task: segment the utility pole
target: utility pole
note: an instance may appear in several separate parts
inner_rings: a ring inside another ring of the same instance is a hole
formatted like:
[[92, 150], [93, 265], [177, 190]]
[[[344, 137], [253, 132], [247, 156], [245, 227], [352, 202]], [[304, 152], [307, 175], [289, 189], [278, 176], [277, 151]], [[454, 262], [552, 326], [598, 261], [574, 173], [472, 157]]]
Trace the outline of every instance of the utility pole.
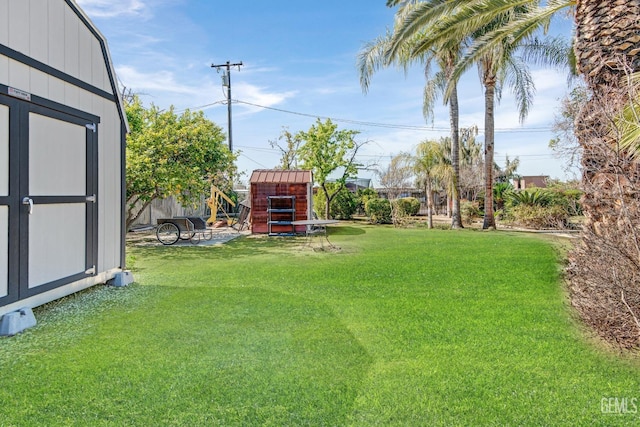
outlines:
[[211, 67], [216, 69], [218, 72], [220, 68], [226, 68], [227, 71], [223, 70], [222, 81], [222, 85], [227, 88], [228, 121], [228, 136], [229, 150], [233, 153], [232, 134], [232, 117], [231, 94], [231, 80], [230, 73], [231, 67], [238, 67], [238, 71], [240, 71], [240, 67], [243, 66], [242, 60], [238, 63], [231, 64], [229, 60], [224, 64], [220, 64], [218, 65], [212, 64]]

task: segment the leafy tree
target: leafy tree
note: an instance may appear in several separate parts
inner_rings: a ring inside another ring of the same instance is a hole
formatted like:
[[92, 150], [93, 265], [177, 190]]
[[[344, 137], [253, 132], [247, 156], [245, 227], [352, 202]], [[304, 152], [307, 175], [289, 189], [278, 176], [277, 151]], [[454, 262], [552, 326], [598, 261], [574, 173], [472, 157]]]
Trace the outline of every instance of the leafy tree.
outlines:
[[[359, 132], [352, 130], [338, 130], [336, 125], [329, 118], [324, 122], [317, 118], [316, 124], [312, 125], [308, 132], [299, 132], [298, 136], [304, 142], [299, 149], [299, 157], [302, 162], [302, 168], [312, 170], [315, 182], [319, 185], [325, 196], [325, 217], [330, 219], [330, 206], [332, 199], [346, 186], [346, 180], [357, 176], [357, 165], [355, 161], [356, 154], [363, 144], [356, 143], [354, 138]], [[341, 175], [334, 181], [337, 185], [330, 189], [328, 185], [329, 176], [334, 173]]]
[[414, 174], [412, 163], [413, 159], [411, 155], [407, 153], [402, 153], [393, 157], [386, 168], [376, 172], [379, 178], [380, 185], [388, 190], [389, 198], [394, 199], [405, 189], [410, 187], [410, 181]]
[[225, 180], [233, 174], [235, 157], [224, 144], [225, 136], [221, 128], [205, 118], [202, 112], [192, 112], [188, 110], [178, 116], [172, 108], [162, 111], [153, 105], [149, 108], [144, 108], [139, 98], [134, 96], [126, 105], [125, 109], [130, 126], [130, 133], [127, 138], [126, 165], [127, 229], [154, 199], [175, 196], [179, 202], [186, 205], [195, 203], [204, 194], [208, 193], [211, 183], [215, 182], [220, 186], [225, 186]]
[[[351, 219], [357, 210], [358, 204], [358, 200], [355, 194], [354, 194], [345, 187], [343, 187], [332, 199], [330, 207], [330, 212], [331, 218], [343, 220]], [[314, 205], [323, 205], [326, 197], [322, 189], [320, 189], [314, 196]], [[327, 183], [327, 188], [332, 192], [338, 184], [334, 183]], [[319, 216], [323, 217], [325, 213], [321, 212]]]
[[590, 97], [584, 84], [578, 84], [562, 99], [559, 113], [555, 115], [552, 128], [554, 136], [549, 143], [550, 148], [566, 161], [566, 170], [570, 170], [579, 167], [581, 156], [580, 146], [576, 137], [575, 131], [575, 127], [581, 110]]
[[[297, 169], [298, 150], [302, 141], [299, 134], [293, 134], [285, 127], [283, 129], [281, 134], [276, 141], [270, 141], [271, 148], [278, 148], [281, 153], [281, 158], [279, 167], [284, 170], [293, 169]], [[287, 144], [284, 147], [280, 145], [279, 141], [283, 141]]]

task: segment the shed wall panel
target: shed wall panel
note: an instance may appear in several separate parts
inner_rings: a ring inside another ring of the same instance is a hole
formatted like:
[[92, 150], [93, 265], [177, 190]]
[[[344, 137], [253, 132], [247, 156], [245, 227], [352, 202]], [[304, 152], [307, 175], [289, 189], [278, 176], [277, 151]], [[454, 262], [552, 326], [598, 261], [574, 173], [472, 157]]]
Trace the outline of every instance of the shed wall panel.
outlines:
[[99, 265], [101, 270], [120, 267], [120, 244], [121, 221], [120, 206], [121, 193], [120, 189], [121, 183], [120, 178], [121, 172], [120, 145], [118, 144], [120, 132], [118, 113], [113, 103], [103, 100], [98, 100], [103, 121], [99, 126], [99, 138], [102, 142], [99, 147], [99, 164], [100, 178], [98, 184], [98, 195], [99, 203], [98, 207], [99, 225], [99, 240], [101, 244], [99, 250]]
[[28, 91], [35, 94], [38, 93], [49, 93], [49, 83], [50, 79], [49, 76], [34, 69], [30, 69], [29, 78], [29, 87]]
[[107, 68], [105, 67], [102, 49], [100, 44], [97, 39], [92, 39], [93, 41], [91, 51], [91, 81], [93, 85], [102, 89], [108, 92], [111, 92], [110, 82], [108, 78]]
[[0, 56], [0, 82], [8, 82], [9, 80], [9, 59], [3, 56]]
[[65, 70], [65, 13], [66, 5], [59, 1], [53, 0], [48, 0], [49, 20], [48, 35], [49, 43], [48, 64], [54, 68], [61, 70]]
[[19, 89], [29, 91], [30, 89], [30, 74], [29, 67], [15, 61], [9, 61], [8, 85]]
[[3, 0], [0, 4], [0, 44], [7, 45], [9, 44], [9, 2]]
[[79, 46], [79, 32], [80, 22], [76, 14], [69, 8], [65, 8], [64, 31], [64, 50], [65, 62], [64, 71], [72, 76], [77, 77], [79, 76], [80, 51]]
[[23, 53], [28, 54], [30, 37], [29, 32], [29, 13], [30, 1], [9, 1], [9, 11], [8, 15], [9, 19], [8, 25], [9, 35], [9, 44], [13, 49]]
[[[48, 61], [49, 42], [48, 27], [49, 19], [47, 1], [43, 2], [41, 1], [34, 5], [33, 1], [29, 1], [30, 5], [29, 24], [29, 49], [26, 53], [31, 57], [41, 62], [47, 63]], [[42, 3], [45, 3], [44, 7], [42, 7]]]
[[67, 105], [72, 106], [75, 108], [80, 108], [80, 95], [81, 89], [74, 85], [69, 83], [65, 82], [64, 87], [65, 87], [64, 98], [64, 104]]
[[91, 84], [95, 84], [92, 80], [92, 53], [93, 43], [96, 39], [86, 26], [80, 24], [78, 31], [79, 42], [77, 58], [79, 58], [78, 71], [78, 77], [82, 80]]
[[47, 99], [60, 103], [64, 103], [65, 97], [65, 83], [61, 80], [51, 76], [47, 76], [48, 82], [48, 86]]

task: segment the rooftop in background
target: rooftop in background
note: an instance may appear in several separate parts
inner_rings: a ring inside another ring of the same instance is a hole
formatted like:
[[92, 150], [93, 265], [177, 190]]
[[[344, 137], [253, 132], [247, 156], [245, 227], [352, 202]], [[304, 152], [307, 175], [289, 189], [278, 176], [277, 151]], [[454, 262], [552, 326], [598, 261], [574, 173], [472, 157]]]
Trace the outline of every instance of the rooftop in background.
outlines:
[[292, 183], [297, 184], [313, 182], [312, 172], [309, 170], [287, 170], [265, 169], [253, 170], [250, 180], [250, 183]]

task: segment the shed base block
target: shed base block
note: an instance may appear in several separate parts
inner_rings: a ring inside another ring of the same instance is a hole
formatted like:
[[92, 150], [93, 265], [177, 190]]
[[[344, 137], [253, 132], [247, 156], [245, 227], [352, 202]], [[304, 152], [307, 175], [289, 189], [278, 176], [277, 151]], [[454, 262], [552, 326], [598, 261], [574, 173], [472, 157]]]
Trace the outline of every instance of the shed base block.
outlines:
[[126, 286], [130, 284], [134, 281], [131, 271], [125, 271], [117, 272], [113, 279], [109, 280], [107, 284], [118, 287], [122, 287]]
[[17, 334], [28, 328], [35, 326], [37, 322], [31, 308], [27, 308], [25, 307], [13, 312], [7, 313], [3, 316], [0, 325], [0, 336], [12, 336]]

